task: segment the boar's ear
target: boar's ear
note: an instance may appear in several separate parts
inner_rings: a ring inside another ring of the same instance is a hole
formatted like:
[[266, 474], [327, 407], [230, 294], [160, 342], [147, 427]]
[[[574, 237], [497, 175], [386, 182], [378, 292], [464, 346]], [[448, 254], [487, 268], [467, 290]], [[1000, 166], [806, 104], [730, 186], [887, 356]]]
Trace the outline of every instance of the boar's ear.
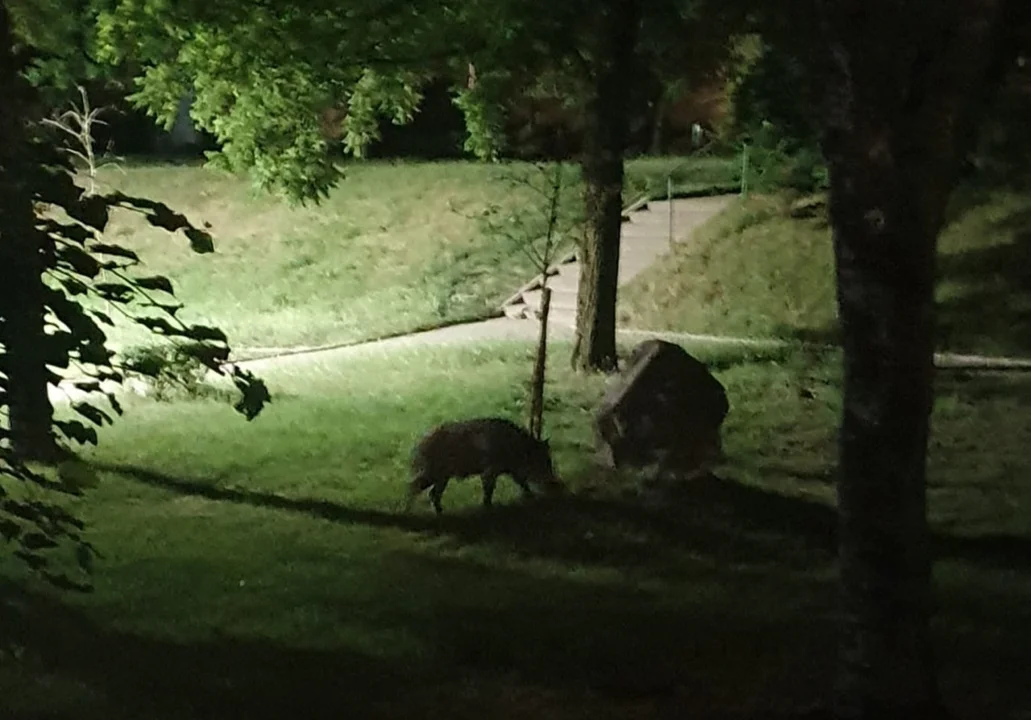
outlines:
[[540, 440], [541, 445], [546, 449], [550, 449], [550, 437], [542, 437]]

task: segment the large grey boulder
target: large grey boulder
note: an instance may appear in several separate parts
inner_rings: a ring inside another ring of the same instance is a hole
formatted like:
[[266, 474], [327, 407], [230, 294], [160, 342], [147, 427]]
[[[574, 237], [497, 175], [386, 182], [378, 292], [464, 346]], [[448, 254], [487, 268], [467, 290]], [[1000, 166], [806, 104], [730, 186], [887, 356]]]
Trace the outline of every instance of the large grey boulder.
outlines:
[[622, 373], [605, 394], [595, 415], [594, 430], [600, 462], [610, 468], [657, 468], [660, 472], [688, 478], [704, 474], [718, 461], [722, 453], [720, 430], [729, 408], [725, 389], [704, 364], [673, 343], [655, 339], [642, 342], [634, 348]]

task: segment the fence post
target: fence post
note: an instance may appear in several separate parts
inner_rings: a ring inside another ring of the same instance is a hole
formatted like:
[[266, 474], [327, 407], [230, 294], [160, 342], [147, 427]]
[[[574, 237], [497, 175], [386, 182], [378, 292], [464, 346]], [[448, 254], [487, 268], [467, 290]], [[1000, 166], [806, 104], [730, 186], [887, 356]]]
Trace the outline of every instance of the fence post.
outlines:
[[674, 242], [674, 214], [672, 202], [672, 180], [671, 175], [667, 175], [667, 193], [668, 215], [668, 240], [670, 248], [672, 249]]
[[747, 143], [743, 144], [742, 157], [741, 184], [741, 189], [740, 193], [742, 198], [747, 198], [748, 194], [748, 180], [749, 158], [749, 147]]

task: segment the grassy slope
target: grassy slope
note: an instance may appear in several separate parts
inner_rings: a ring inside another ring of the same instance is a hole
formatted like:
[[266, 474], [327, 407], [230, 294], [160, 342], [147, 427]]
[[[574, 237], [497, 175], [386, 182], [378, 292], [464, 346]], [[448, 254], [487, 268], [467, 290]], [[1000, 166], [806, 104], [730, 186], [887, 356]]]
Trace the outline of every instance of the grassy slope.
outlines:
[[[182, 318], [221, 326], [236, 345], [267, 347], [354, 341], [480, 315], [491, 310], [533, 274], [533, 266], [517, 241], [488, 236], [476, 217], [491, 203], [531, 215], [542, 205], [532, 192], [510, 183], [512, 168], [471, 162], [403, 163], [350, 163], [346, 178], [320, 206], [294, 210], [269, 197], [255, 197], [245, 181], [191, 165], [139, 165], [101, 171], [102, 189], [112, 187], [167, 203], [196, 224], [209, 223], [216, 242], [216, 255], [199, 256], [190, 252], [184, 238], [170, 238], [128, 212], [116, 215], [108, 237], [140, 252], [149, 271], [170, 275], [187, 307]], [[688, 162], [673, 158], [648, 158], [629, 163], [628, 194], [665, 184], [665, 174], [674, 169], [677, 188], [696, 189], [733, 180], [734, 161], [709, 158]], [[111, 336], [117, 344], [146, 342], [140, 332], [118, 331]], [[528, 172], [529, 165], [515, 163], [514, 171]]]
[[129, 168], [124, 175], [109, 170], [104, 180], [142, 196], [164, 201], [196, 223], [208, 222], [216, 239], [216, 255], [196, 256], [181, 239], [172, 240], [133, 217], [120, 217], [110, 236], [139, 251], [150, 270], [171, 276], [188, 308], [183, 317], [217, 324], [228, 332], [232, 341], [243, 346], [282, 346], [350, 341], [413, 328], [428, 323], [484, 312], [530, 274], [530, 264], [517, 247], [483, 239], [478, 224], [467, 216], [505, 198], [499, 168], [469, 163], [429, 163], [394, 166], [385, 162], [352, 165], [345, 180], [321, 206], [293, 209], [272, 198], [254, 196], [246, 182], [195, 166], [141, 166]]
[[[0, 695], [16, 711], [53, 710], [56, 718], [138, 720], [250, 717], [475, 718], [693, 717], [768, 709], [812, 699], [828, 687], [834, 602], [829, 481], [840, 396], [834, 357], [748, 357], [699, 349], [727, 387], [732, 407], [725, 430], [727, 484], [697, 486], [665, 509], [649, 511], [603, 492], [558, 504], [520, 505], [509, 482], [498, 488], [502, 505], [489, 515], [478, 512], [476, 483], [455, 483], [444, 498], [448, 514], [438, 523], [424, 501], [411, 517], [398, 516], [410, 446], [419, 433], [442, 419], [488, 412], [522, 418], [530, 348], [504, 345], [460, 349], [424, 348], [336, 361], [295, 359], [265, 374], [278, 400], [252, 424], [215, 402], [132, 403], [131, 420], [106, 430], [92, 460], [113, 469], [82, 505], [101, 553], [95, 594], [62, 607], [36, 595], [24, 598], [27, 617], [6, 627], [23, 631], [21, 660], [0, 662]], [[1031, 637], [1030, 415], [1031, 380], [945, 375], [940, 383], [931, 460], [931, 511], [941, 556], [939, 633], [946, 695], [968, 717], [1007, 718], [1031, 704], [1022, 661]], [[590, 415], [604, 380], [572, 376], [565, 366], [568, 346], [554, 346], [547, 422], [560, 473], [582, 491], [603, 480], [589, 471]]]
[[[689, 242], [679, 246], [670, 260], [648, 269], [621, 292], [620, 323], [640, 328], [737, 335], [827, 338], [836, 325], [832, 250], [829, 230], [824, 219], [792, 219], [783, 198], [751, 197], [710, 222]], [[956, 194], [948, 225], [940, 238], [939, 299], [940, 346], [945, 350], [1021, 354], [1031, 352], [1031, 198], [1014, 193], [983, 193], [967, 187]]]

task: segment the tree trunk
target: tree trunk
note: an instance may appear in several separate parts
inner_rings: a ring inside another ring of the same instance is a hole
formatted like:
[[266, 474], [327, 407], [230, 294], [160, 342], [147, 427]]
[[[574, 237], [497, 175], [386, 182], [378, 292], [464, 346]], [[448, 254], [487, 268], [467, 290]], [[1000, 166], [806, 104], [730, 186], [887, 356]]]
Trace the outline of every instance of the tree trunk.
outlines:
[[531, 395], [529, 425], [529, 430], [532, 436], [539, 440], [543, 434], [544, 386], [545, 388], [547, 349], [548, 323], [552, 290], [547, 287], [545, 274], [545, 283], [542, 288], [540, 316], [540, 328], [534, 368], [531, 383]]
[[[928, 633], [930, 578], [925, 485], [929, 418], [932, 405], [934, 333], [933, 285], [936, 232], [919, 226], [908, 209], [923, 200], [918, 191], [885, 197], [888, 187], [901, 190], [898, 176], [870, 173], [868, 167], [835, 167], [832, 185], [832, 217], [837, 268], [839, 314], [843, 330], [845, 403], [841, 428], [838, 491], [843, 634], [839, 698], [843, 704], [841, 717], [870, 718], [930, 717], [938, 704]], [[864, 208], [877, 208], [884, 216], [864, 217]]]
[[990, 0], [964, 0], [924, 13], [918, 2], [840, 0], [825, 3], [831, 70], [825, 149], [831, 171], [831, 211], [844, 356], [844, 407], [840, 433], [838, 490], [841, 611], [841, 648], [834, 714], [843, 720], [881, 720], [939, 718], [945, 716], [937, 687], [929, 631], [932, 563], [926, 517], [926, 455], [933, 399], [934, 299], [936, 243], [953, 181], [964, 128], [973, 118], [971, 99], [984, 71], [998, 5]]
[[7, 398], [1, 404], [7, 405], [11, 447], [18, 455], [26, 459], [51, 460], [57, 457], [58, 449], [52, 429], [53, 409], [48, 393], [48, 372], [45, 362], [44, 314], [45, 310], [44, 261], [35, 224], [35, 210], [32, 194], [24, 179], [29, 173], [18, 171], [32, 161], [26, 129], [27, 100], [19, 74], [20, 66], [12, 51], [9, 17], [4, 4], [0, 0], [0, 97], [4, 98], [0, 111], [0, 226], [0, 344], [3, 348], [0, 358], [0, 370], [6, 377]]
[[640, 13], [640, 0], [611, 0], [598, 9], [599, 24], [591, 93], [585, 109], [584, 148], [582, 163], [586, 226], [579, 257], [580, 269], [576, 329], [572, 363], [575, 370], [613, 372], [617, 366], [615, 331], [624, 166], [624, 155], [628, 132], [627, 96], [632, 80]]
[[5, 347], [0, 363], [0, 369], [7, 376], [8, 396], [8, 418], [12, 448], [21, 459], [52, 461], [61, 457], [52, 428], [53, 410], [48, 391], [48, 372], [45, 362], [45, 348], [43, 283], [39, 266], [39, 249], [28, 245], [33, 236], [23, 239], [13, 238], [0, 254], [0, 283], [4, 288], [0, 295], [0, 342]]

